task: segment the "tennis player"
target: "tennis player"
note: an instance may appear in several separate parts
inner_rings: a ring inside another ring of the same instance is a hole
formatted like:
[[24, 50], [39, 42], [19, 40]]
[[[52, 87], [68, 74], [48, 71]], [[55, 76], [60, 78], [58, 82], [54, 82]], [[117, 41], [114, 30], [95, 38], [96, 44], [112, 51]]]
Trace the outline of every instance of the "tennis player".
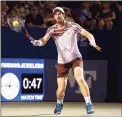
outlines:
[[56, 94], [57, 96], [57, 100], [56, 107], [54, 111], [54, 114], [60, 114], [62, 109], [63, 109], [63, 100], [65, 95], [65, 91], [67, 84], [68, 72], [70, 68], [72, 68], [74, 73], [75, 80], [76, 80], [80, 88], [82, 94], [85, 100], [87, 114], [91, 114], [94, 113], [93, 106], [92, 108], [92, 103], [90, 98], [90, 94], [88, 86], [85, 80], [84, 81], [83, 68], [83, 62], [81, 53], [79, 51], [77, 43], [78, 37], [78, 33], [86, 37], [89, 41], [91, 46], [92, 46], [99, 51], [102, 49], [97, 45], [96, 44], [95, 40], [92, 34], [88, 32], [79, 25], [77, 23], [65, 21], [65, 14], [64, 10], [60, 7], [56, 7], [53, 11], [53, 17], [56, 23], [48, 29], [44, 37], [38, 40], [36, 40], [32, 42], [34, 46], [44, 46], [50, 38], [50, 37], [54, 37], [53, 38], [57, 47], [58, 55], [58, 59], [56, 67], [57, 67], [57, 84], [58, 86]]

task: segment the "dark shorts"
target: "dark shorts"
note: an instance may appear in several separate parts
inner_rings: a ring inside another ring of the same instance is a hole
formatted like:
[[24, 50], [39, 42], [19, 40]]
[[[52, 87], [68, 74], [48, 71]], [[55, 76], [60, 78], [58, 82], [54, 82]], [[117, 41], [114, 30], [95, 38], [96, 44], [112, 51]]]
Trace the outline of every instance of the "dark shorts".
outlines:
[[83, 62], [82, 58], [75, 58], [75, 59], [68, 63], [64, 64], [58, 64], [56, 65], [57, 71], [57, 78], [62, 77], [63, 77], [67, 76], [70, 68], [74, 69], [75, 67], [80, 66], [78, 67], [83, 67]]

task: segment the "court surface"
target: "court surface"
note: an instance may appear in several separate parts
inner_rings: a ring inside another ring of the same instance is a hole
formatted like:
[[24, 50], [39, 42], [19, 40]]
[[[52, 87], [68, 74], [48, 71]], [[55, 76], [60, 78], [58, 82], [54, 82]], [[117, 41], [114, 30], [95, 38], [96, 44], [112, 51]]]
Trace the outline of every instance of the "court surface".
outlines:
[[122, 117], [122, 103], [93, 103], [95, 112], [95, 114], [89, 115], [86, 114], [86, 112], [85, 107], [83, 102], [65, 102], [64, 104], [64, 108], [61, 115], [54, 115], [53, 112], [55, 107], [55, 103], [53, 102], [27, 102], [29, 103], [21, 102], [22, 103], [18, 102], [8, 103], [2, 102], [1, 109], [1, 116], [4, 117], [43, 117], [41, 116], [50, 117], [59, 117], [57, 116], [66, 117]]

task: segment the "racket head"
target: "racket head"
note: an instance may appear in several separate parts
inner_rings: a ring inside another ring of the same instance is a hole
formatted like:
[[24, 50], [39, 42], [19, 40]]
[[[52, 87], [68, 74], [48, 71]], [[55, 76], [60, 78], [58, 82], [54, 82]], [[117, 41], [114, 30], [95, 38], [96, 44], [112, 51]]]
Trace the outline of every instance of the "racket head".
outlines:
[[16, 32], [19, 32], [23, 34], [28, 37], [31, 41], [35, 41], [34, 40], [29, 34], [26, 29], [24, 20], [23, 20], [19, 14], [15, 12], [10, 12], [12, 13], [8, 14], [6, 20], [7, 18], [7, 22], [10, 28]]
[[14, 12], [15, 13], [11, 12], [13, 13], [8, 14], [6, 18], [7, 20], [7, 22], [10, 28], [16, 32], [23, 32], [23, 31], [25, 27], [24, 21], [19, 14]]

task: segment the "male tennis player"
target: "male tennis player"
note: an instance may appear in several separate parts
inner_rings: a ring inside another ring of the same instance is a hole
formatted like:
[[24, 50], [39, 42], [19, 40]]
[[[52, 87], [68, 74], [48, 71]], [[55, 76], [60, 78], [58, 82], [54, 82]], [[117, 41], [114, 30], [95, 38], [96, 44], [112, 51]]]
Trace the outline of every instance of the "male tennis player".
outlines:
[[65, 15], [64, 10], [60, 7], [56, 7], [53, 11], [53, 17], [56, 22], [56, 24], [49, 28], [47, 31], [46, 35], [42, 38], [38, 40], [36, 40], [32, 42], [34, 46], [41, 46], [45, 45], [48, 40], [49, 40], [51, 36], [53, 36], [55, 43], [57, 47], [58, 55], [58, 62], [56, 68], [57, 66], [57, 80], [58, 88], [56, 93], [57, 97], [57, 102], [56, 107], [54, 111], [54, 114], [60, 114], [62, 109], [63, 109], [63, 101], [67, 84], [67, 80], [68, 74], [69, 69], [72, 68], [74, 73], [74, 76], [79, 86], [86, 103], [86, 106], [87, 114], [91, 114], [94, 113], [93, 106], [92, 108], [92, 103], [90, 98], [90, 94], [88, 86], [85, 81], [84, 79], [83, 72], [83, 62], [81, 53], [79, 51], [77, 43], [77, 38], [78, 38], [77, 34], [79, 33], [84, 36], [87, 37], [90, 43], [90, 45], [97, 49], [99, 52], [101, 48], [100, 47], [96, 45], [93, 35], [88, 32], [79, 25], [75, 23], [71, 22], [68, 22], [64, 20]]

